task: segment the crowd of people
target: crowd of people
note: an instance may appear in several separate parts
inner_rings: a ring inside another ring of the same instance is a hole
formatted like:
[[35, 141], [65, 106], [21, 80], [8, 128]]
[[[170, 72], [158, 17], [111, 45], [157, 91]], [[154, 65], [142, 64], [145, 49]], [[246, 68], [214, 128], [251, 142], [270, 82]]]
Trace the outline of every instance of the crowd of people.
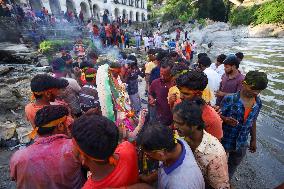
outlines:
[[[221, 55], [217, 57], [217, 62], [212, 64], [210, 58], [205, 54], [199, 54], [197, 64], [191, 68], [184, 62], [177, 52], [170, 52], [160, 49], [149, 49], [148, 54], [149, 60], [144, 69], [139, 69], [135, 55], [128, 55], [120, 53], [122, 59], [128, 60], [126, 64], [118, 63], [112, 63], [109, 67], [108, 73], [112, 79], [113, 85], [118, 91], [124, 90], [124, 97], [129, 96], [131, 110], [122, 119], [133, 116], [139, 117], [130, 130], [126, 125], [117, 122], [119, 113], [113, 91], [109, 97], [115, 106], [113, 108], [115, 119], [111, 120], [104, 113], [99, 87], [98, 77], [100, 68], [97, 55], [93, 52], [88, 52], [86, 61], [78, 63], [72, 62], [72, 58], [65, 49], [61, 49], [62, 56], [53, 62], [54, 77], [46, 74], [38, 74], [31, 80], [32, 102], [25, 107], [26, 117], [34, 129], [30, 136], [35, 140], [31, 145], [16, 152], [11, 159], [11, 176], [17, 183], [17, 188], [149, 188], [153, 187], [164, 188], [230, 188], [230, 181], [246, 153], [247, 147], [252, 152], [256, 152], [256, 120], [262, 105], [258, 94], [267, 87], [268, 81], [265, 73], [257, 71], [250, 71], [244, 76], [238, 69], [241, 60], [235, 55]], [[148, 111], [142, 109], [138, 89], [138, 76], [145, 77], [147, 84], [145, 93], [148, 97]], [[123, 101], [121, 105], [126, 107], [127, 102]], [[246, 142], [251, 135], [249, 146]], [[217, 72], [221, 65], [224, 69]]]
[[[87, 50], [81, 39], [77, 40], [72, 50], [62, 47], [59, 57], [50, 62], [54, 74], [38, 74], [31, 79], [31, 102], [25, 106], [26, 117], [34, 129], [30, 134], [32, 141], [30, 145], [15, 152], [11, 159], [10, 166], [11, 177], [17, 184], [17, 188], [126, 188], [195, 189], [212, 188], [221, 189], [230, 188], [233, 175], [245, 156], [248, 148], [253, 154], [256, 150], [256, 121], [262, 105], [259, 95], [268, 85], [267, 75], [263, 72], [255, 70], [244, 74], [238, 69], [244, 56], [242, 52], [226, 55], [221, 53], [214, 64], [206, 53], [198, 53], [196, 63], [192, 62], [196, 49], [195, 41], [189, 42], [188, 36], [180, 47], [180, 33], [175, 40], [169, 40], [168, 49], [162, 49], [162, 38], [160, 33], [143, 35], [143, 31], [137, 29], [133, 35], [116, 24], [105, 23], [99, 26], [89, 21], [87, 24], [93, 44], [100, 43], [103, 47], [112, 46], [120, 47], [119, 57], [112, 58], [101, 55], [95, 50]], [[142, 39], [149, 59], [142, 67], [135, 54], [126, 54], [123, 50], [129, 43], [131, 35], [135, 38], [136, 48], [140, 49]], [[139, 94], [139, 77], [146, 79], [145, 94]], [[147, 108], [142, 108], [141, 95], [148, 97]]]

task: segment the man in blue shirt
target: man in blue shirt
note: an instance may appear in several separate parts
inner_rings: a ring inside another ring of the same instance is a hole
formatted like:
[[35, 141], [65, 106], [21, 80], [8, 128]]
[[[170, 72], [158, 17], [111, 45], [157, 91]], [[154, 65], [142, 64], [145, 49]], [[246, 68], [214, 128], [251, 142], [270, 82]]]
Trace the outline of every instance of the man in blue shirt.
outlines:
[[251, 71], [247, 73], [243, 82], [243, 86], [240, 92], [225, 96], [221, 103], [221, 107], [223, 123], [223, 133], [222, 144], [229, 157], [228, 158], [229, 175], [231, 179], [237, 167], [241, 162], [246, 153], [248, 136], [250, 133], [251, 137], [249, 148], [249, 151], [253, 154], [256, 150], [256, 121], [262, 106], [262, 103], [259, 97], [260, 92], [266, 88], [268, 83], [267, 75], [265, 73], [257, 71]]
[[153, 80], [154, 81], [156, 79], [160, 78], [160, 68], [161, 60], [165, 57], [167, 57], [169, 53], [166, 51], [162, 49], [159, 49], [157, 50], [158, 52], [156, 56], [155, 64], [158, 65], [151, 71], [150, 76], [149, 82], [150, 86]]

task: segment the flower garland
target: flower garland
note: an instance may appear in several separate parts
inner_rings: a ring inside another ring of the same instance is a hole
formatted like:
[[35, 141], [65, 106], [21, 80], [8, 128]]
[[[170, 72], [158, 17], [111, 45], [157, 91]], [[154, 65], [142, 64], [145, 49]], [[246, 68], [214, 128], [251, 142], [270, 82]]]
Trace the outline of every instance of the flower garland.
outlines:
[[113, 109], [112, 96], [110, 84], [110, 78], [108, 77], [109, 65], [107, 64], [103, 64], [105, 65], [101, 65], [98, 69], [96, 78], [96, 82], [98, 94], [100, 104], [102, 113], [102, 115], [113, 121], [115, 121], [115, 117]]

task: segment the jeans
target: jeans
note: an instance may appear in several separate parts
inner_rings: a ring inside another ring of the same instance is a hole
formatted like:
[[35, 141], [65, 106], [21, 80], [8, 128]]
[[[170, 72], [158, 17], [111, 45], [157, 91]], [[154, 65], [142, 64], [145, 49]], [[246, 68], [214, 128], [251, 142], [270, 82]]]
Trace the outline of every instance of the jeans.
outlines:
[[244, 157], [245, 157], [247, 149], [247, 146], [245, 146], [241, 147], [241, 148], [237, 150], [229, 151], [227, 152], [228, 158], [228, 165], [229, 177], [230, 181], [233, 176], [237, 168], [240, 164]]
[[136, 45], [137, 50], [140, 46], [141, 42], [140, 36], [136, 36], [135, 38], [136, 44]]

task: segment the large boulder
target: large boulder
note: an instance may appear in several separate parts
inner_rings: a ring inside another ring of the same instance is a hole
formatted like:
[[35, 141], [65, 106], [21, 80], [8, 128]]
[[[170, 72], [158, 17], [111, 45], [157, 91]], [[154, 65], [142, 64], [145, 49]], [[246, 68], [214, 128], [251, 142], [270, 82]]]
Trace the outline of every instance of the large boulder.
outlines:
[[6, 123], [0, 123], [0, 139], [7, 140], [11, 139], [13, 137], [16, 130], [17, 124], [13, 122], [9, 121], [4, 122]]
[[6, 85], [5, 84], [1, 84], [0, 87], [0, 112], [2, 112], [2, 113], [8, 110], [14, 109], [18, 108], [21, 104], [20, 97], [21, 99], [21, 96], [17, 89], [12, 89]]

